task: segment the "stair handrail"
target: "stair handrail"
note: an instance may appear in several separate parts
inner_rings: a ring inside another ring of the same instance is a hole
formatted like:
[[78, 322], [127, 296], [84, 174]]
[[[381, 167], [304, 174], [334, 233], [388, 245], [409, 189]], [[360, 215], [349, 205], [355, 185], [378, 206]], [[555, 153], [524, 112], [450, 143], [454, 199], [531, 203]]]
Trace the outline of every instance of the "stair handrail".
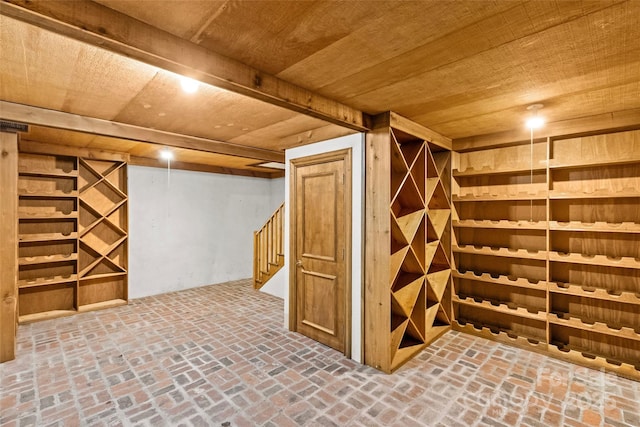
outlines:
[[254, 239], [253, 280], [255, 289], [260, 289], [284, 264], [284, 203], [282, 203], [274, 212], [265, 223], [258, 231], [254, 231]]

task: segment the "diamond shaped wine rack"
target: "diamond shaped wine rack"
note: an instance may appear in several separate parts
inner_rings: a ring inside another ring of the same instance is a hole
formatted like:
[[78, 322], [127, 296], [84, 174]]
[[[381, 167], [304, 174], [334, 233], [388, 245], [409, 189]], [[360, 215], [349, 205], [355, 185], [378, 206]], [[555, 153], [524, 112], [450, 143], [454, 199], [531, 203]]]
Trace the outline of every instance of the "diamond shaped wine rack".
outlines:
[[397, 367], [423, 346], [438, 328], [450, 325], [450, 295], [451, 267], [449, 260], [450, 246], [450, 205], [446, 179], [440, 177], [448, 175], [449, 152], [435, 152], [428, 143], [398, 130], [391, 129], [391, 193], [393, 197], [391, 204], [391, 348], [391, 368]]
[[112, 300], [126, 300], [127, 250], [127, 219], [126, 166], [125, 162], [85, 159], [80, 159], [79, 177], [80, 203], [79, 228], [80, 239], [79, 258], [79, 269], [80, 285], [79, 298], [83, 304], [97, 304]]

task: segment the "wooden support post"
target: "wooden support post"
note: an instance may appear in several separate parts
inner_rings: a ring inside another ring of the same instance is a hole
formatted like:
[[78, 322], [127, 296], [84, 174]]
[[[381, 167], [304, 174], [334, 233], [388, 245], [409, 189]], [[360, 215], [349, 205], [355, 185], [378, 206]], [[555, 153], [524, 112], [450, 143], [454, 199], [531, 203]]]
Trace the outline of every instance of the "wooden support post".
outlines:
[[17, 304], [18, 293], [17, 288], [17, 206], [18, 152], [17, 134], [0, 132], [0, 236], [2, 236], [0, 240], [0, 363], [14, 359], [16, 346]]

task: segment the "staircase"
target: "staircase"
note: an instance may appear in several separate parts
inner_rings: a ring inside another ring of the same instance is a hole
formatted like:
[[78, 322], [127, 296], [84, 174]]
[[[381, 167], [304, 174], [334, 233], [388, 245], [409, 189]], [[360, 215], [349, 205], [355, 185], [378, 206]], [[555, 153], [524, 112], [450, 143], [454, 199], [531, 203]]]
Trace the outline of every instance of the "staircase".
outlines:
[[254, 265], [253, 274], [254, 288], [259, 289], [278, 271], [284, 266], [284, 236], [283, 232], [284, 220], [284, 202], [272, 215], [260, 230], [254, 232]]

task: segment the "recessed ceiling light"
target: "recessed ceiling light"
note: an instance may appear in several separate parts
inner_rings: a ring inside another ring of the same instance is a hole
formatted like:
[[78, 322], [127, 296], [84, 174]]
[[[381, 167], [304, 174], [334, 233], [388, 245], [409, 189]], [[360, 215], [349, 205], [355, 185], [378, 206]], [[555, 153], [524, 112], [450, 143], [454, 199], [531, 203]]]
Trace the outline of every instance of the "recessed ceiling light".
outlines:
[[180, 78], [180, 82], [183, 90], [187, 93], [195, 93], [197, 90], [199, 86], [199, 82], [191, 78], [182, 76]]
[[544, 126], [545, 122], [544, 118], [539, 116], [534, 116], [527, 119], [526, 124], [527, 128], [530, 129], [538, 129]]
[[173, 159], [173, 152], [171, 151], [167, 148], [164, 149], [160, 151], [160, 156], [162, 159], [169, 160]]
[[527, 107], [527, 110], [532, 112], [532, 114], [526, 121], [526, 127], [532, 130], [541, 128], [545, 123], [545, 118], [539, 115], [539, 110], [543, 108], [543, 104], [534, 104]]

